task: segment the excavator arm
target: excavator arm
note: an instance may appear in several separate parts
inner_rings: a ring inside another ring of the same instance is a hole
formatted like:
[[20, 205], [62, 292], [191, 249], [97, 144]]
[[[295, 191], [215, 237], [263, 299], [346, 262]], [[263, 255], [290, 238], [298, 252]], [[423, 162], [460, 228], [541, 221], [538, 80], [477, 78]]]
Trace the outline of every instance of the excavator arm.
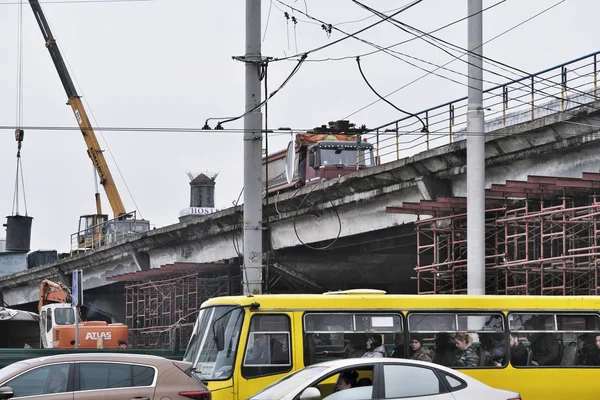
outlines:
[[[30, 0], [29, 2], [45, 40], [45, 44], [48, 49], [64, 88], [68, 97], [68, 103], [71, 107], [78, 123], [87, 146], [87, 152], [94, 165], [112, 208], [115, 218], [120, 216], [126, 214], [126, 211], [94, 131], [91, 125], [81, 99], [76, 90], [54, 37], [44, 15], [38, 0]], [[96, 204], [98, 214], [101, 214], [101, 210], [99, 194], [96, 194]]]
[[40, 292], [39, 297], [38, 312], [41, 312], [42, 307], [50, 303], [67, 303], [71, 301], [71, 292], [69, 288], [64, 285], [60, 283], [56, 283], [49, 280], [43, 280], [40, 285]]

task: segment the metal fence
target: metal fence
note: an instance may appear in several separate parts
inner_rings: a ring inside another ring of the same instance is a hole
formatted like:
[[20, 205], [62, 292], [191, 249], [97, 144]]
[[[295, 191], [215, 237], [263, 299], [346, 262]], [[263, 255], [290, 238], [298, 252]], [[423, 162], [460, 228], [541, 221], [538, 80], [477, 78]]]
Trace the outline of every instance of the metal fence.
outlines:
[[[502, 74], [510, 73], [522, 76], [514, 80], [484, 90], [485, 132], [490, 132], [552, 114], [566, 112], [598, 100], [597, 79], [598, 72], [597, 59], [600, 51], [598, 51], [530, 75], [519, 74], [501, 66]], [[408, 157], [420, 152], [452, 143], [466, 138], [467, 96], [415, 113], [421, 120], [413, 116], [407, 116], [374, 129], [364, 136], [370, 142], [375, 144], [377, 164], [382, 164]]]
[[70, 251], [71, 255], [81, 252], [92, 250], [99, 247], [119, 242], [125, 239], [150, 230], [150, 225], [149, 221], [141, 219], [137, 219], [135, 211], [114, 219], [91, 226], [85, 228], [71, 235]]

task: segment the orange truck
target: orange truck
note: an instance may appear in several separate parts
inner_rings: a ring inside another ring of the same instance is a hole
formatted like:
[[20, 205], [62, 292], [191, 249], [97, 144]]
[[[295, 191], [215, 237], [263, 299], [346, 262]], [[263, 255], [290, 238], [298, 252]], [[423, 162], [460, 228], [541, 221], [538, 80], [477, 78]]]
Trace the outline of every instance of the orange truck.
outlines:
[[[57, 348], [66, 349], [75, 348], [75, 310], [71, 305], [71, 292], [69, 288], [60, 283], [44, 280], [40, 285], [40, 291], [38, 309], [40, 317], [40, 335], [43, 348]], [[128, 342], [128, 327], [120, 323], [108, 323], [104, 321], [83, 321], [78, 324], [79, 335], [78, 344], [80, 349], [101, 347], [106, 348], [119, 348], [119, 341]]]

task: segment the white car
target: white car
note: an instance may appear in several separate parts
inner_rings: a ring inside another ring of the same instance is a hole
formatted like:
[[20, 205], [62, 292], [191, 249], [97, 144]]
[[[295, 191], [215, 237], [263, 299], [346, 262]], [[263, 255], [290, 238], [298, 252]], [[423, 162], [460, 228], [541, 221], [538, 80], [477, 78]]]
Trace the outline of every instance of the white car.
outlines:
[[[496, 389], [486, 385], [464, 374], [437, 364], [413, 360], [392, 358], [357, 358], [323, 362], [304, 368], [282, 378], [253, 396], [248, 400], [350, 400], [395, 399], [409, 398], [413, 400], [423, 399], [432, 400], [521, 400], [519, 393]], [[347, 381], [351, 381], [352, 387], [348, 388]]]

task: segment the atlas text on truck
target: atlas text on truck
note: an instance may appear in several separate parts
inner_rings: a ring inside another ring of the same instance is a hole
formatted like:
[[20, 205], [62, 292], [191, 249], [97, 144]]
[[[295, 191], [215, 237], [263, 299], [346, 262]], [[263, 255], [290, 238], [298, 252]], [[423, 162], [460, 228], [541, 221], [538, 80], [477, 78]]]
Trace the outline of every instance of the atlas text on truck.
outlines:
[[[44, 280], [40, 285], [40, 291], [38, 309], [40, 316], [40, 336], [44, 348], [75, 348], [75, 312], [71, 304], [71, 292], [69, 288], [60, 283]], [[128, 336], [128, 327], [120, 323], [108, 323], [104, 321], [88, 321], [79, 323], [79, 348], [97, 348], [98, 339], [102, 339], [104, 348], [119, 348], [118, 342], [121, 340], [127, 342]]]

